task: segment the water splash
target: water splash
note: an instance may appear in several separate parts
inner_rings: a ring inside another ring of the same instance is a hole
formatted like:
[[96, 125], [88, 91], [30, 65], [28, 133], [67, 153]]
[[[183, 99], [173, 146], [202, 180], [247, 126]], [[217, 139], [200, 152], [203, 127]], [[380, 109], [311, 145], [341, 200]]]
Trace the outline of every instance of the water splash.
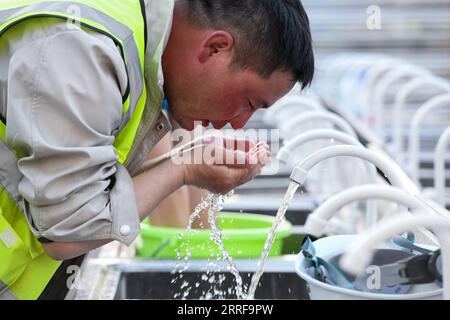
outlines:
[[[217, 287], [223, 284], [226, 277], [222, 275], [218, 277], [217, 281], [214, 273], [224, 271], [229, 272], [234, 276], [236, 283], [235, 292], [238, 299], [245, 299], [246, 297], [242, 279], [236, 266], [231, 256], [225, 248], [223, 244], [223, 232], [218, 226], [217, 220], [218, 214], [223, 208], [225, 201], [233, 194], [232, 192], [224, 196], [210, 193], [206, 196], [202, 202], [198, 205], [190, 216], [188, 225], [186, 229], [187, 234], [199, 232], [193, 229], [193, 223], [200, 215], [202, 211], [208, 208], [208, 221], [211, 227], [211, 233], [210, 237], [211, 241], [217, 245], [219, 249], [216, 254], [216, 261], [223, 260], [228, 260], [228, 265], [225, 270], [218, 269], [213, 272], [207, 269], [205, 274], [202, 276], [202, 280], [206, 281], [212, 285], [211, 290], [203, 294], [201, 299], [224, 298], [225, 292], [218, 289]], [[182, 244], [180, 249], [184, 249], [184, 258], [180, 250], [177, 250], [177, 259], [183, 262], [183, 267], [178, 263], [172, 273], [179, 273], [181, 279], [181, 274], [188, 270], [191, 259], [190, 238], [181, 232], [179, 239], [186, 238]], [[214, 249], [211, 246], [209, 247], [210, 257], [208, 261], [208, 267], [217, 267], [216, 262], [212, 261]], [[192, 288], [191, 286], [182, 294], [177, 294], [174, 298], [181, 297], [185, 300]], [[181, 289], [187, 288], [184, 282]], [[196, 283], [194, 287], [198, 288], [200, 284]], [[228, 290], [229, 294], [233, 290]]]
[[290, 202], [294, 196], [299, 186], [296, 182], [291, 182], [288, 188], [281, 205], [277, 213], [274, 223], [266, 241], [265, 245], [258, 263], [257, 269], [255, 274], [253, 275], [249, 291], [247, 297], [249, 299], [254, 299], [255, 292], [257, 288], [257, 286], [264, 271], [264, 269], [270, 250], [274, 241], [277, 230], [279, 226], [282, 222]]
[[[238, 299], [245, 299], [246, 297], [243, 291], [243, 282], [238, 270], [233, 260], [233, 259], [224, 246], [223, 241], [223, 235], [222, 230], [218, 227], [217, 222], [217, 214], [223, 207], [224, 199], [219, 196], [215, 196], [212, 200], [212, 204], [208, 211], [208, 220], [211, 227], [211, 240], [218, 246], [221, 253], [225, 260], [228, 260], [228, 265], [227, 270], [234, 276], [236, 283], [236, 294]], [[220, 208], [220, 210], [216, 210], [216, 208]]]
[[199, 217], [201, 212], [207, 208], [209, 207], [211, 208], [216, 198], [225, 197], [211, 193], [209, 193], [203, 200], [200, 204], [196, 206], [193, 213], [190, 215], [188, 225], [186, 229], [187, 233], [188, 232], [192, 231], [192, 227], [195, 220]]
[[[233, 292], [233, 288], [229, 288], [226, 293], [216, 288], [224, 282], [225, 278], [222, 274], [217, 280], [215, 273], [224, 271], [229, 272], [234, 276], [236, 282], [235, 293], [238, 299], [254, 299], [254, 295], [262, 275], [279, 226], [282, 222], [290, 202], [294, 196], [299, 187], [297, 183], [291, 182], [285, 195], [280, 208], [277, 213], [275, 220], [267, 239], [259, 261], [256, 272], [253, 276], [250, 287], [247, 294], [245, 293], [246, 289], [238, 270], [231, 256], [225, 248], [223, 244], [223, 231], [218, 227], [217, 220], [218, 213], [223, 209], [224, 202], [233, 194], [231, 193], [225, 196], [210, 193], [205, 198], [195, 209], [189, 219], [189, 224], [186, 229], [187, 232], [198, 232], [191, 227], [202, 211], [208, 208], [208, 221], [211, 226], [211, 232], [210, 239], [220, 248], [216, 255], [216, 261], [223, 260], [228, 260], [228, 265], [225, 270], [220, 270], [211, 271], [207, 269], [206, 273], [202, 276], [201, 280], [210, 283], [212, 286], [208, 292], [204, 292], [200, 299], [222, 299], [227, 292], [230, 296]], [[182, 273], [188, 269], [191, 256], [189, 239], [182, 244], [185, 248], [185, 255], [183, 258], [179, 249], [176, 257], [184, 262], [184, 267], [172, 273], [178, 272], [182, 279]], [[181, 294], [177, 294], [174, 298], [181, 297], [186, 300], [193, 286], [189, 286], [185, 292]], [[213, 248], [209, 247], [210, 255], [208, 262], [208, 267], [217, 266], [216, 262], [210, 259], [213, 257]], [[194, 287], [198, 288], [200, 284], [196, 283]], [[185, 237], [181, 233], [180, 238]], [[186, 288], [185, 282], [182, 288]]]

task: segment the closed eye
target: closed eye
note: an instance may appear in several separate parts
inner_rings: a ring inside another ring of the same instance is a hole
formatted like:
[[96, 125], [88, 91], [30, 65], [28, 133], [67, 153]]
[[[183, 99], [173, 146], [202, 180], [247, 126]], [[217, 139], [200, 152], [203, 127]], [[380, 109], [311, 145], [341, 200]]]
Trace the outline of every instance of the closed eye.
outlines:
[[256, 111], [260, 109], [268, 109], [270, 107], [269, 104], [264, 102], [261, 106], [257, 107], [256, 107], [251, 103], [250, 99], [248, 99], [249, 105], [253, 111]]
[[248, 103], [250, 107], [253, 111], [256, 111], [257, 110], [252, 104], [250, 100], [248, 98]]
[[249, 99], [247, 99], [248, 101], [248, 106], [251, 108], [249, 109], [255, 110], [255, 109]]

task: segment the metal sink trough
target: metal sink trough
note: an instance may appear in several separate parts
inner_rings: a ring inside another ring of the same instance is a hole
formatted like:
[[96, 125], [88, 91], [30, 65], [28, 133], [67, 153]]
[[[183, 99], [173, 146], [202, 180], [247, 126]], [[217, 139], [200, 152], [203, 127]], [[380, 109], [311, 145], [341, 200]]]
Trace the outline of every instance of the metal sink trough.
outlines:
[[[145, 262], [136, 266], [116, 266], [117, 270], [120, 270], [116, 293], [114, 299], [197, 299], [207, 298], [237, 299], [234, 291], [235, 281], [234, 276], [230, 273], [217, 271], [207, 275], [208, 280], [204, 279], [205, 272], [203, 268], [209, 263], [205, 261], [199, 261], [192, 264], [188, 271], [183, 272], [182, 276], [170, 272], [174, 262], [163, 262], [157, 263]], [[301, 278], [297, 276], [293, 268], [293, 263], [273, 260], [268, 263], [267, 270], [263, 275], [255, 299], [307, 299], [306, 284]], [[248, 288], [254, 269], [251, 265], [256, 265], [256, 261], [246, 262], [237, 262], [243, 280]], [[219, 296], [210, 295], [215, 289], [221, 292]], [[246, 265], [248, 270], [242, 271]]]
[[[179, 299], [237, 299], [234, 291], [235, 281], [233, 274], [224, 271], [227, 265], [225, 261], [215, 262], [213, 266], [206, 260], [195, 260], [191, 262], [188, 270], [180, 274], [172, 272], [180, 261], [112, 258], [89, 258], [83, 268], [88, 271], [83, 275], [81, 285], [74, 295], [74, 299], [81, 300], [126, 300]], [[286, 255], [281, 257], [269, 259], [255, 296], [256, 299], [308, 299], [306, 283], [296, 274], [294, 264], [296, 255]], [[235, 261], [237, 267], [247, 288], [257, 265], [257, 259]], [[220, 296], [207, 296], [208, 292], [213, 293], [215, 289], [221, 291]]]

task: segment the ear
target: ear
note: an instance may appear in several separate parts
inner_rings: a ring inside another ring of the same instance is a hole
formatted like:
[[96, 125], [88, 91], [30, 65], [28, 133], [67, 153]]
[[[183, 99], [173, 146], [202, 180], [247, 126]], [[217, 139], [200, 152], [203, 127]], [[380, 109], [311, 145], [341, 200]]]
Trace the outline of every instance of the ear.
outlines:
[[234, 46], [234, 40], [233, 36], [229, 33], [225, 31], [215, 31], [210, 33], [202, 44], [201, 50], [198, 57], [200, 62], [203, 63], [209, 59], [213, 57], [224, 53], [227, 57], [231, 57], [233, 52]]

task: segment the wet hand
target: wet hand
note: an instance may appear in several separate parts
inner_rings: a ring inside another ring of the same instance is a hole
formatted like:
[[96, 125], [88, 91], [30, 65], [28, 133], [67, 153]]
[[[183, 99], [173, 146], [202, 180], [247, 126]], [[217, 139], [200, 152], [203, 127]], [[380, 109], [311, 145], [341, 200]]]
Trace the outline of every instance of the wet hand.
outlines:
[[253, 141], [221, 138], [216, 138], [212, 139], [206, 138], [202, 147], [208, 149], [205, 154], [209, 157], [200, 164], [184, 164], [184, 178], [185, 184], [194, 186], [208, 190], [215, 193], [226, 194], [238, 186], [243, 184], [253, 179], [270, 160], [271, 155], [267, 144], [263, 142], [255, 144]]

